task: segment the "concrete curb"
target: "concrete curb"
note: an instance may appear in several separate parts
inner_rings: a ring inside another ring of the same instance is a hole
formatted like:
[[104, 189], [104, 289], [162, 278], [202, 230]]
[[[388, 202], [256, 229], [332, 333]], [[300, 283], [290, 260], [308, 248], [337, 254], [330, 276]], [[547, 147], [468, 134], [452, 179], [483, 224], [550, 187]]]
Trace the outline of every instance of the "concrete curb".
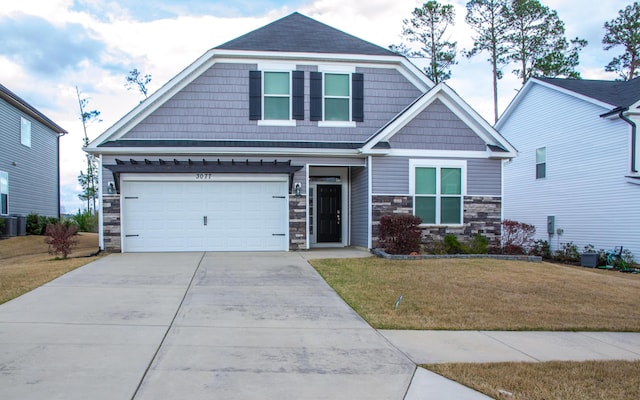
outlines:
[[386, 253], [383, 249], [376, 248], [371, 250], [372, 254], [376, 255], [377, 257], [394, 260], [409, 260], [432, 259], [474, 259], [478, 258], [487, 259], [508, 260], [534, 262], [542, 262], [542, 257], [538, 256], [514, 255], [484, 254], [456, 254], [434, 255], [430, 254], [418, 255], [394, 255]]

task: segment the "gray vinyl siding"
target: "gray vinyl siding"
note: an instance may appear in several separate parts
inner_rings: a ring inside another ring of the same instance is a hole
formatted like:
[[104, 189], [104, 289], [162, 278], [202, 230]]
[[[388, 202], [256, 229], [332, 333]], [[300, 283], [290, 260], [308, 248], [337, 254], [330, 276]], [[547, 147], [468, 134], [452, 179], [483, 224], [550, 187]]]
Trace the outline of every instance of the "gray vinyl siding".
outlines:
[[[378, 195], [382, 194], [395, 195], [405, 195], [410, 193], [409, 170], [409, 159], [420, 159], [417, 157], [374, 157], [372, 163], [373, 172], [372, 181], [372, 193]], [[501, 196], [501, 160], [483, 159], [467, 159], [467, 195], [472, 196]]]
[[409, 194], [409, 158], [405, 157], [373, 157], [371, 166], [372, 170], [372, 194]]
[[351, 213], [351, 245], [363, 247], [368, 247], [368, 176], [367, 169], [363, 167], [361, 168], [351, 168], [351, 205], [350, 209]]
[[436, 100], [404, 127], [389, 140], [392, 148], [405, 149], [455, 150], [468, 151], [483, 151], [487, 148], [485, 142], [479, 137], [457, 116], [444, 104], [440, 100]]
[[395, 69], [357, 68], [357, 72], [364, 73], [364, 122], [358, 122], [356, 128], [318, 127], [318, 123], [309, 119], [309, 71], [318, 70], [316, 65], [299, 65], [297, 69], [305, 71], [305, 121], [297, 121], [296, 127], [276, 126], [259, 126], [256, 121], [249, 120], [249, 71], [257, 69], [256, 64], [231, 64], [219, 63], [214, 65], [127, 133], [123, 138], [132, 139], [256, 140], [327, 141], [365, 141], [422, 93]]
[[[0, 99], [0, 170], [8, 173], [9, 182], [8, 205], [9, 214], [18, 215], [27, 215], [31, 213], [55, 217], [59, 216], [58, 177], [58, 143], [57, 134], [46, 127], [38, 121], [12, 106], [4, 100]], [[31, 121], [31, 148], [21, 144], [21, 125], [20, 116]]]
[[501, 196], [502, 168], [502, 160], [486, 159], [469, 159], [467, 162], [467, 194], [471, 196]]

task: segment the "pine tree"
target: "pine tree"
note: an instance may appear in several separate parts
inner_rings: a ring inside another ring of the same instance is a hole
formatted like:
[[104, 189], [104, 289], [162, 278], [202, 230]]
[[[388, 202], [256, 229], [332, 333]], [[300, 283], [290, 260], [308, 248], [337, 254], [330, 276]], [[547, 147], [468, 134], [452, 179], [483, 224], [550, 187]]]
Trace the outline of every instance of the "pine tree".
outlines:
[[624, 10], [620, 10], [618, 17], [604, 24], [606, 33], [603, 39], [604, 49], [609, 50], [617, 46], [623, 46], [625, 51], [621, 55], [615, 56], [612, 60], [605, 68], [606, 71], [616, 72], [624, 80], [630, 80], [640, 75], [640, 5], [637, 1], [631, 5], [627, 6]]
[[411, 19], [405, 19], [402, 36], [410, 42], [419, 43], [420, 49], [416, 51], [410, 51], [406, 45], [390, 46], [392, 50], [404, 55], [414, 57], [422, 57], [429, 60], [429, 64], [424, 69], [427, 76], [436, 83], [444, 81], [451, 77], [450, 66], [456, 63], [455, 58], [457, 52], [456, 47], [457, 43], [449, 41], [445, 36], [448, 27], [454, 25], [455, 11], [452, 5], [443, 5], [434, 0], [430, 0], [424, 3], [422, 7], [413, 10]]
[[466, 57], [470, 58], [484, 51], [488, 52], [489, 56], [487, 60], [492, 65], [493, 91], [494, 113], [494, 121], [498, 120], [498, 80], [502, 78], [503, 74], [501, 68], [508, 63], [508, 55], [507, 38], [508, 26], [504, 17], [507, 4], [507, 0], [473, 0], [466, 3], [467, 13], [465, 20], [477, 34], [473, 37], [474, 43], [472, 48], [465, 52]]

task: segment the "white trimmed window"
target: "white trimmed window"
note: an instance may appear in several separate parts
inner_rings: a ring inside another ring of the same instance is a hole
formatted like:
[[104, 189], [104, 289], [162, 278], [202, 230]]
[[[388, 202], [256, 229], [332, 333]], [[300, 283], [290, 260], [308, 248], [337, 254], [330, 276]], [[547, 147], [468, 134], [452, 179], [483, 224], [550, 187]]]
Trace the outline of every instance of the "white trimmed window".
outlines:
[[22, 117], [21, 118], [21, 144], [27, 146], [27, 147], [31, 147], [31, 121], [28, 120]]
[[263, 120], [291, 120], [291, 81], [290, 72], [265, 72], [263, 74], [263, 109], [264, 111]]
[[546, 177], [546, 147], [543, 147], [536, 149], [536, 179], [541, 179]]
[[422, 219], [423, 224], [430, 225], [461, 225], [463, 221], [463, 199], [466, 192], [466, 161], [441, 161], [433, 163], [417, 160], [411, 160], [410, 166], [411, 192], [413, 196], [414, 214]]
[[8, 173], [0, 170], [0, 215], [7, 215], [8, 213]]
[[324, 73], [324, 80], [323, 94], [324, 102], [324, 121], [351, 121], [351, 74], [329, 73]]

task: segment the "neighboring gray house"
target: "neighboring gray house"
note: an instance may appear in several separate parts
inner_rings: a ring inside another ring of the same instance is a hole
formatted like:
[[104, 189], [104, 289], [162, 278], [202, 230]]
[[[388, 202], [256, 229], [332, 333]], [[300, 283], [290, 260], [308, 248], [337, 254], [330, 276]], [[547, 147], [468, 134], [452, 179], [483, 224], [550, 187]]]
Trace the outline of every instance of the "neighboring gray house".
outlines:
[[294, 250], [333, 246], [376, 247], [378, 219], [384, 214], [413, 213], [423, 218], [425, 240], [453, 233], [466, 238], [479, 232], [493, 240], [500, 236], [502, 160], [516, 156], [515, 149], [444, 83], [436, 85], [404, 57], [299, 14], [295, 13], [208, 51], [91, 143], [86, 150], [98, 156], [101, 164], [101, 246], [112, 251], [225, 251]]
[[4, 86], [0, 84], [0, 137], [2, 141], [0, 148], [0, 215], [5, 216], [10, 215], [25, 216], [31, 213], [54, 217], [60, 217], [59, 154], [59, 137], [67, 132], [32, 106]]
[[637, 261], [640, 256], [640, 213], [637, 208], [640, 197], [640, 146], [637, 129], [640, 119], [640, 77], [630, 81], [579, 80], [546, 78], [532, 78], [523, 87], [495, 126], [518, 150], [519, 156], [506, 164], [504, 170], [504, 218], [536, 225], [536, 239], [548, 240], [554, 250], [572, 241], [581, 250], [590, 243], [598, 249], [612, 250], [617, 246], [623, 246], [635, 255]]

